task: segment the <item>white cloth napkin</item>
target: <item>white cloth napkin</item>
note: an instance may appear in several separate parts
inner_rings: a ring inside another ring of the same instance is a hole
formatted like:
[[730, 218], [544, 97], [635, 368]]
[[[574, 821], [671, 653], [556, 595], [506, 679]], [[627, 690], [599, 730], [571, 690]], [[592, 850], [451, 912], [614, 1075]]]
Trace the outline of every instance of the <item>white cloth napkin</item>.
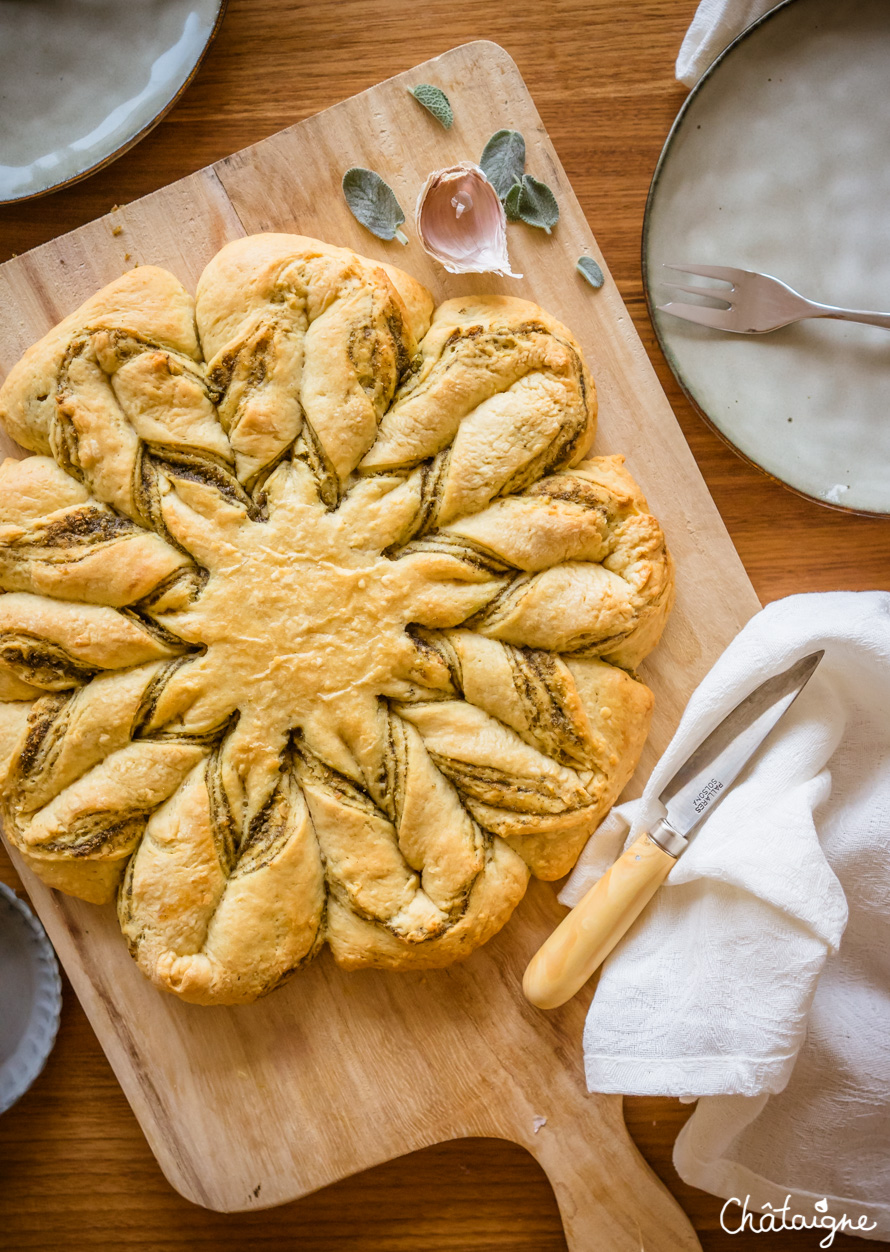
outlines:
[[603, 967], [584, 1033], [587, 1086], [597, 1092], [703, 1097], [676, 1144], [674, 1162], [684, 1181], [728, 1199], [750, 1195], [752, 1210], [792, 1198], [792, 1211], [812, 1215], [814, 1202], [828, 1201], [828, 1215], [868, 1216], [869, 1237], [890, 1240], [890, 594], [879, 592], [798, 595], [773, 604], [752, 619], [694, 693], [673, 740], [639, 800], [616, 809], [592, 837], [559, 899], [574, 905], [627, 844], [662, 812], [657, 795], [681, 763], [725, 714], [761, 682], [821, 647], [826, 654], [810, 682], [734, 787], [702, 824], [655, 899]]
[[776, 5], [779, 0], [701, 0], [680, 49], [676, 65], [676, 78], [691, 88], [718, 55], [749, 25]]

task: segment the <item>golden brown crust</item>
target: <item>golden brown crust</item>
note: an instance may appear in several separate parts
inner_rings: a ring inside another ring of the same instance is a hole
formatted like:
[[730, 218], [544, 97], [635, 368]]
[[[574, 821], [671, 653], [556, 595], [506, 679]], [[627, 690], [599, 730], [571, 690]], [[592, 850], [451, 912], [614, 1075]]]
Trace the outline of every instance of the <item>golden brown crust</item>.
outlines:
[[55, 455], [53, 432], [57, 424], [57, 389], [60, 370], [73, 343], [77, 343], [85, 332], [110, 328], [150, 340], [163, 348], [197, 359], [199, 348], [195, 334], [192, 302], [180, 283], [167, 271], [151, 266], [143, 266], [128, 272], [100, 291], [26, 352], [10, 373], [0, 392], [0, 424], [23, 448], [46, 455]]
[[249, 482], [302, 432], [309, 453], [319, 464], [330, 501], [340, 499], [343, 481], [374, 442], [380, 420], [427, 327], [433, 304], [428, 292], [408, 276], [340, 249], [298, 236], [265, 233], [229, 243], [206, 268], [197, 289], [196, 316], [212, 388], [243, 479]]
[[96, 902], [117, 892], [120, 923], [137, 963], [156, 985], [195, 1003], [243, 1003], [271, 990], [329, 943], [340, 965], [430, 969], [464, 957], [505, 923], [532, 874], [559, 877], [630, 776], [645, 738], [653, 697], [630, 672], [658, 639], [672, 600], [672, 570], [661, 530], [619, 457], [587, 457], [596, 424], [596, 392], [573, 335], [539, 307], [507, 297], [466, 297], [433, 310], [431, 295], [407, 274], [301, 236], [265, 235], [234, 241], [213, 260], [200, 281], [196, 308], [173, 276], [146, 266], [108, 286], [28, 352], [0, 391], [0, 414], [11, 433], [38, 455], [0, 467], [0, 792], [5, 829], [30, 866], [51, 885]]

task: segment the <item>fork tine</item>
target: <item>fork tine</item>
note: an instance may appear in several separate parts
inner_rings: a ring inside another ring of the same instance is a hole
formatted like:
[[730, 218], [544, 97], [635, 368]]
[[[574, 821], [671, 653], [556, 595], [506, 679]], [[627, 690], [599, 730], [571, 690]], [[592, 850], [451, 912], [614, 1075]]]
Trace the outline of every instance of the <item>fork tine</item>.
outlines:
[[665, 263], [662, 268], [688, 273], [694, 276], [707, 277], [733, 283], [744, 277], [748, 272], [737, 268], [731, 267], [686, 264], [682, 265], [669, 264]]
[[734, 318], [730, 310], [718, 309], [670, 301], [667, 305], [657, 306], [659, 312], [667, 313], [687, 321], [717, 329], [732, 331], [738, 329], [734, 324]]
[[699, 296], [704, 296], [731, 306], [732, 292], [717, 288], [707, 288], [699, 286], [689, 286], [671, 283], [661, 283], [665, 290], [672, 292], [676, 291]]

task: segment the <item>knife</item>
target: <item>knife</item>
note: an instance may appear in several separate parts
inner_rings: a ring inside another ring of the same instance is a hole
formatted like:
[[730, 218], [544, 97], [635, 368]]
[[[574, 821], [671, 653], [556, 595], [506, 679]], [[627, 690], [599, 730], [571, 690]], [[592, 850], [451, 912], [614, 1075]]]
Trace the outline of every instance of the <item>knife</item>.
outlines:
[[689, 835], [722, 798], [808, 682], [824, 654], [821, 650], [801, 659], [784, 672], [762, 683], [727, 715], [678, 770], [659, 796], [666, 813], [649, 832], [643, 832], [568, 914], [528, 964], [523, 983], [524, 994], [533, 1005], [543, 1009], [556, 1008], [577, 993], [622, 938], [663, 882], [686, 847]]

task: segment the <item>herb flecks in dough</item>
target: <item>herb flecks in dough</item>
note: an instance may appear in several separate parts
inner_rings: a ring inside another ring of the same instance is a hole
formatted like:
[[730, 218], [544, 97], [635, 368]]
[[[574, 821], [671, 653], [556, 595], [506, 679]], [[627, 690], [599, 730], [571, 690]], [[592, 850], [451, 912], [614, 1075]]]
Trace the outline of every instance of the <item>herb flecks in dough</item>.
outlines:
[[631, 774], [646, 734], [652, 695], [630, 672], [656, 643], [672, 600], [672, 571], [661, 532], [619, 456], [585, 459], [595, 429], [595, 390], [573, 335], [541, 309], [518, 299], [467, 296], [439, 306], [410, 276], [310, 239], [268, 234], [230, 243], [204, 271], [195, 305], [171, 274], [146, 266], [121, 277], [34, 346], [0, 389], [0, 418], [32, 456], [0, 465], [0, 755], [3, 826], [28, 865], [52, 886], [97, 903], [117, 893], [119, 923], [135, 960], [156, 985], [195, 1003], [244, 1003], [276, 987], [328, 944], [342, 967], [435, 968], [467, 955], [505, 924], [530, 876], [560, 877]]

